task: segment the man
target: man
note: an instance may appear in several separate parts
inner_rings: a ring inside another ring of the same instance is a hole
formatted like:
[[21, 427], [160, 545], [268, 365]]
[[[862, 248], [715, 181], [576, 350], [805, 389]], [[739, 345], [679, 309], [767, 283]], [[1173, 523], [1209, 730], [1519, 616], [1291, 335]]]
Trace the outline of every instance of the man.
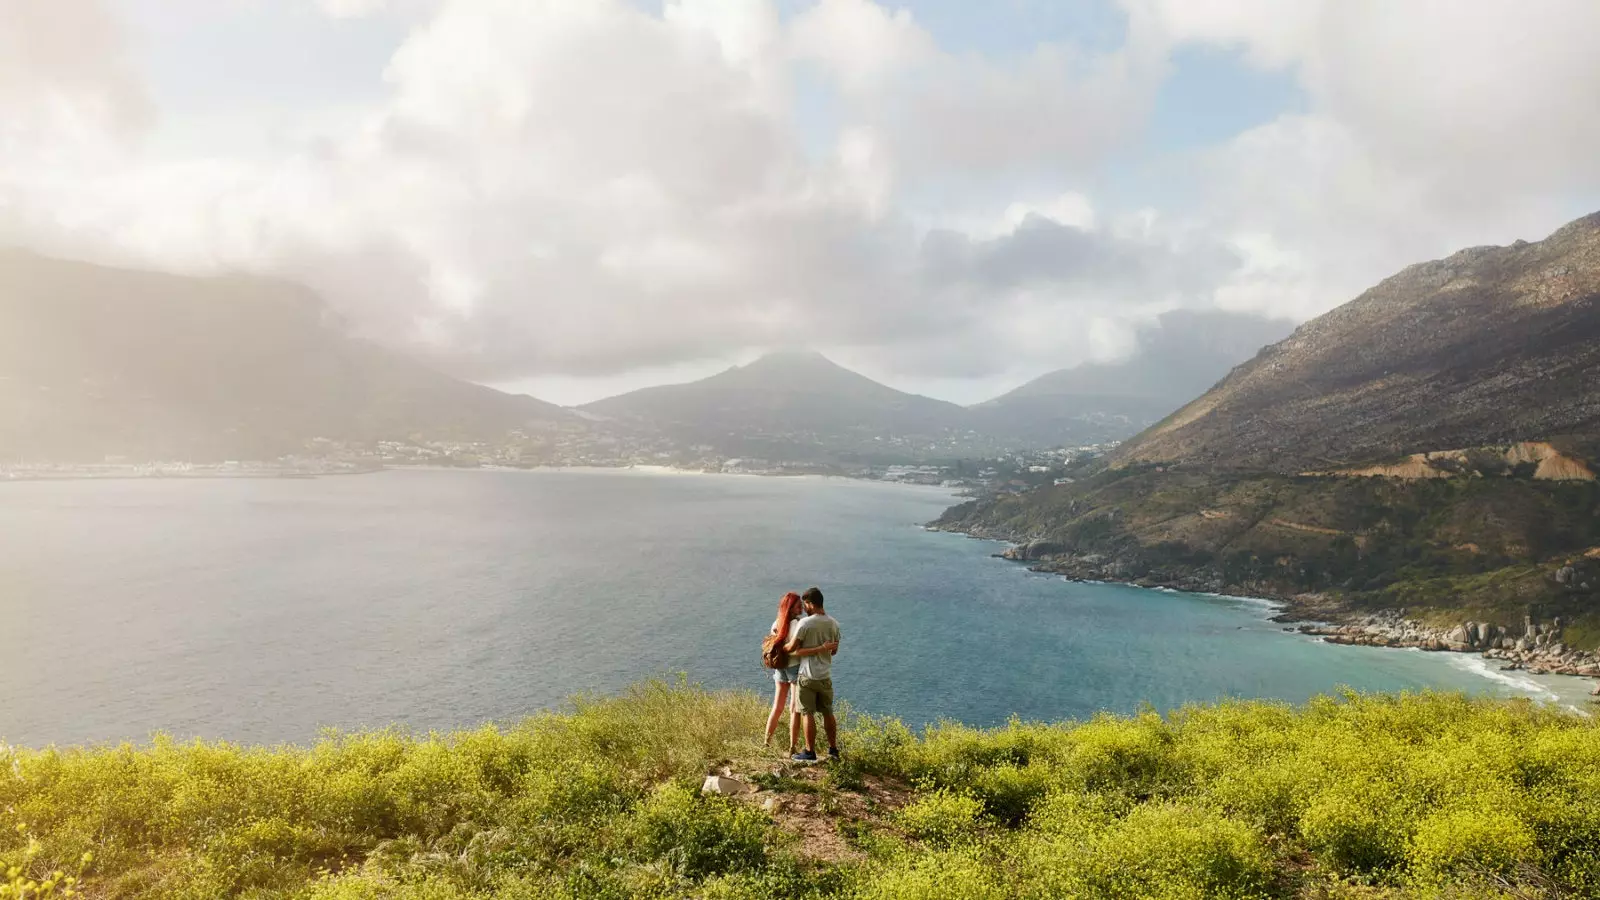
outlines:
[[823, 716], [830, 760], [839, 759], [837, 744], [837, 724], [833, 708], [833, 690], [831, 678], [831, 660], [838, 650], [840, 630], [837, 622], [825, 613], [823, 593], [816, 587], [811, 587], [802, 594], [802, 603], [806, 616], [800, 620], [786, 648], [791, 657], [800, 659], [798, 690], [799, 708], [803, 721], [806, 750], [791, 757], [796, 761], [811, 762], [818, 759], [815, 749], [815, 715], [819, 713]]

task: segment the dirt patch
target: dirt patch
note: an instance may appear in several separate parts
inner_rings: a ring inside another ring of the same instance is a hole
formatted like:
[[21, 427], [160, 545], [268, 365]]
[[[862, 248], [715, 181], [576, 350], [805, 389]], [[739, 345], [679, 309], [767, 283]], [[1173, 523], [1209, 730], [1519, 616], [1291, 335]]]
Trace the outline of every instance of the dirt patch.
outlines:
[[1330, 472], [1307, 472], [1302, 474], [1312, 476], [1338, 475], [1357, 477], [1380, 477], [1406, 479], [1446, 478], [1450, 473], [1435, 467], [1431, 464], [1427, 454], [1412, 454], [1404, 461], [1399, 463], [1338, 470]]
[[830, 763], [809, 764], [778, 763], [742, 772], [731, 766], [725, 772], [759, 789], [736, 798], [766, 810], [778, 828], [796, 838], [795, 851], [805, 858], [834, 863], [866, 860], [866, 855], [853, 841], [852, 834], [891, 829], [890, 815], [910, 801], [913, 790], [904, 782], [873, 775], [862, 775], [859, 786], [851, 790], [833, 785], [827, 776]]
[[1335, 536], [1347, 534], [1345, 531], [1297, 523], [1274, 517], [1268, 524], [1292, 530], [1304, 532]]
[[1408, 480], [1484, 475], [1473, 464], [1474, 453], [1480, 461], [1497, 458], [1500, 462], [1490, 464], [1491, 471], [1502, 465], [1512, 470], [1520, 466], [1531, 465], [1535, 467], [1532, 477], [1537, 480], [1592, 481], [1597, 477], [1584, 460], [1564, 454], [1547, 442], [1525, 441], [1501, 447], [1482, 447], [1471, 450], [1447, 450], [1412, 454], [1400, 462], [1321, 472], [1304, 472], [1309, 476], [1381, 477]]

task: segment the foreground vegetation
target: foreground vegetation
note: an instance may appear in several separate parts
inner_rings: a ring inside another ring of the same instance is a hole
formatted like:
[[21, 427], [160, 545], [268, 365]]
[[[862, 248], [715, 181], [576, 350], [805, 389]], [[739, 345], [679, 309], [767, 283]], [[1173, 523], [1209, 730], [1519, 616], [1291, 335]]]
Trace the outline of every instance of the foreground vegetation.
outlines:
[[[790, 769], [754, 744], [765, 712], [755, 696], [649, 682], [617, 698], [585, 702], [508, 727], [422, 737], [394, 731], [328, 737], [311, 748], [255, 748], [199, 743], [55, 750], [0, 749], [0, 825], [0, 897], [37, 896], [26, 882], [81, 875], [75, 889], [90, 897], [259, 898], [701, 897], [722, 898], [1171, 898], [1587, 897], [1600, 895], [1600, 730], [1593, 721], [1520, 702], [1476, 701], [1453, 695], [1322, 697], [1299, 709], [1267, 702], [1236, 702], [1057, 725], [1019, 723], [988, 731], [946, 724], [916, 735], [898, 722], [848, 716], [842, 764]], [[702, 796], [698, 789], [708, 766], [725, 766], [767, 789], [741, 797]], [[763, 797], [803, 799], [813, 819], [803, 841], [793, 815], [768, 815]]]

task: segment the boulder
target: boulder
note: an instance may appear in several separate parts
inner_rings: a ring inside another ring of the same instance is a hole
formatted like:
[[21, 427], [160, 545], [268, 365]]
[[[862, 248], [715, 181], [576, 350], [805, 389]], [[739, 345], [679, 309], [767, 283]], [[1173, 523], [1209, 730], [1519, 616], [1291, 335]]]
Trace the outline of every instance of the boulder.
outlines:
[[1576, 574], [1575, 569], [1569, 565], [1557, 569], [1554, 576], [1557, 583], [1564, 585], [1570, 584]]
[[727, 776], [713, 774], [706, 777], [701, 789], [702, 793], [709, 794], [718, 794], [728, 796], [746, 793], [750, 791], [750, 786], [743, 782]]
[[1019, 561], [1035, 561], [1048, 556], [1065, 552], [1066, 548], [1062, 543], [1043, 540], [1033, 540], [1007, 549], [1001, 554], [1004, 558]]
[[762, 809], [770, 814], [776, 814], [781, 812], [785, 809], [787, 805], [784, 799], [777, 796], [766, 798], [762, 805]]

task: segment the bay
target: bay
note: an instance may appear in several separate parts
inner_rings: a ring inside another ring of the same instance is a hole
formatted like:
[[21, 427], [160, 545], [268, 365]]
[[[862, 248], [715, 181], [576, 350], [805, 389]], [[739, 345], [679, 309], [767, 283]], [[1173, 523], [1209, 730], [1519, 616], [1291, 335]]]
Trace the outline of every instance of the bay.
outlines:
[[855, 709], [923, 724], [947, 718], [987, 726], [1009, 719], [1057, 720], [1240, 696], [1300, 701], [1343, 685], [1373, 692], [1437, 688], [1576, 701], [1582, 685], [1494, 672], [1475, 657], [1332, 646], [1283, 632], [1258, 601], [1062, 581], [991, 557], [999, 546], [920, 528], [954, 500], [949, 491], [830, 479], [710, 476], [631, 471], [389, 471], [323, 479], [65, 481], [0, 484], [0, 739], [29, 746], [144, 739], [156, 732], [261, 743], [311, 741], [323, 727], [442, 729], [510, 721], [583, 693], [610, 693], [649, 677], [684, 677], [707, 686], [771, 690], [758, 648], [782, 592], [819, 584], [845, 634], [834, 675], [838, 695]]

